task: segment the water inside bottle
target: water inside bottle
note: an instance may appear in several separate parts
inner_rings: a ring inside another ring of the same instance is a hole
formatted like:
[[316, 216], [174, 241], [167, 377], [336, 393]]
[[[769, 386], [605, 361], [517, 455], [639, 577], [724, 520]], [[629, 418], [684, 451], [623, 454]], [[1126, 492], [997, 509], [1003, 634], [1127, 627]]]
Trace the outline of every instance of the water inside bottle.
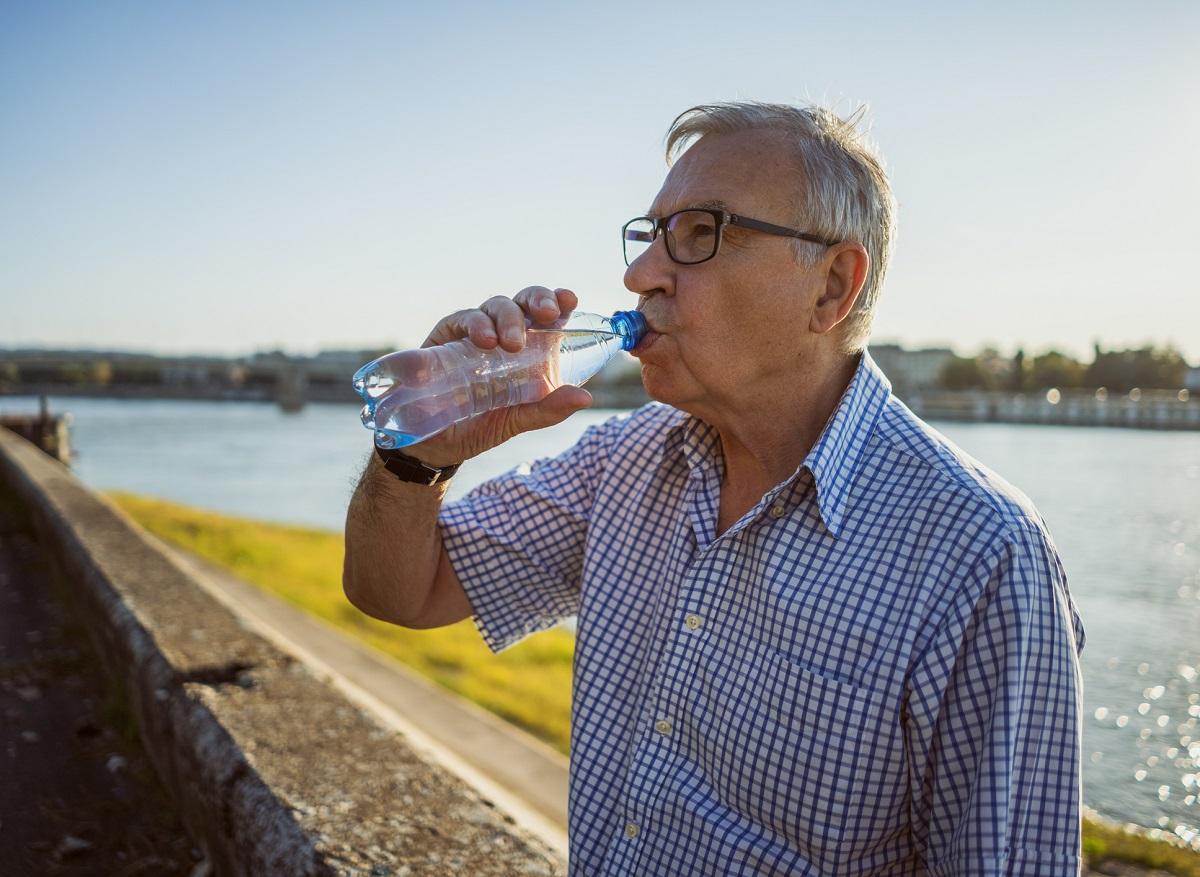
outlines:
[[[581, 384], [597, 372], [613, 356], [613, 344], [620, 348], [621, 338], [615, 333], [588, 329], [572, 330], [528, 328], [526, 349], [554, 349], [554, 335], [557, 339], [557, 353], [534, 362], [516, 362], [512, 353], [502, 363], [481, 354], [480, 362], [492, 364], [486, 375], [477, 373], [476, 382], [502, 384], [513, 404], [537, 401], [559, 386], [567, 384]], [[463, 388], [421, 396], [400, 407], [380, 406], [380, 402], [394, 386], [393, 379], [379, 375], [369, 375], [361, 387], [356, 381], [356, 387], [366, 400], [361, 416], [364, 424], [374, 429], [376, 445], [386, 449], [404, 448], [427, 438], [466, 418], [455, 414], [464, 408]], [[379, 406], [388, 409], [383, 423], [376, 418]]]

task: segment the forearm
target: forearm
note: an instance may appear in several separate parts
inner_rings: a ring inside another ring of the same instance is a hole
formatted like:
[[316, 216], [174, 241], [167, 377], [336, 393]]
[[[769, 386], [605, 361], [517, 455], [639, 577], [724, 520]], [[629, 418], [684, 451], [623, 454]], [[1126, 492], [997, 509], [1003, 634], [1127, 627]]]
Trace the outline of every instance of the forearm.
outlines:
[[349, 601], [366, 614], [397, 624], [404, 624], [418, 617], [429, 598], [437, 573], [441, 549], [437, 518], [446, 484], [427, 486], [399, 481], [386, 470], [375, 454], [371, 454], [351, 500], [346, 519], [343, 587]]

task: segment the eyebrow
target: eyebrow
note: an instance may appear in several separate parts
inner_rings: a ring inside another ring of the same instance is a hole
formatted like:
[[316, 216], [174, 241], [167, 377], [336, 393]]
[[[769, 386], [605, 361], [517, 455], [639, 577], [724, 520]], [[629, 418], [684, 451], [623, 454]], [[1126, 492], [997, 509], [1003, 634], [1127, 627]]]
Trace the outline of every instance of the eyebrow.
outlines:
[[[683, 209], [713, 209], [733, 213], [727, 203], [719, 199], [709, 199], [698, 202], [689, 204], [685, 207], [681, 207], [663, 214], [665, 216]], [[646, 216], [654, 218], [661, 218], [655, 216], [652, 210], [647, 210]]]

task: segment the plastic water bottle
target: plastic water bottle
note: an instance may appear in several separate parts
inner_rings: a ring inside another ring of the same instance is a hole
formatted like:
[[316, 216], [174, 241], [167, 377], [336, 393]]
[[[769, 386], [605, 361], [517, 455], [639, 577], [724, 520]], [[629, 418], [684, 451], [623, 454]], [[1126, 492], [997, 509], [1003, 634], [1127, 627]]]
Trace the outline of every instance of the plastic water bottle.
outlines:
[[578, 312], [547, 326], [528, 326], [525, 346], [516, 353], [497, 348], [485, 350], [464, 339], [437, 346], [391, 353], [361, 367], [353, 377], [353, 386], [366, 403], [361, 413], [362, 424], [375, 432], [375, 443], [382, 448], [399, 448], [425, 440], [452, 425], [497, 408], [540, 400], [555, 388], [568, 384], [581, 385], [596, 373], [621, 350], [633, 350], [647, 329], [644, 317], [638, 311], [619, 311], [608, 317]]

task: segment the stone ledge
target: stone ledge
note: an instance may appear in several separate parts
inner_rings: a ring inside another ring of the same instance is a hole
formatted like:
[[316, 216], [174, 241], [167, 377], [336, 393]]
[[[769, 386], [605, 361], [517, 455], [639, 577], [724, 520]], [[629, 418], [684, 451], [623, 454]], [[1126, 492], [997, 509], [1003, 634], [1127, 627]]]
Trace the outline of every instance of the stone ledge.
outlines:
[[246, 627], [142, 535], [120, 512], [88, 489], [64, 467], [9, 431], [0, 429], [0, 487], [12, 492], [24, 507], [90, 627], [95, 644], [115, 685], [125, 692], [144, 745], [163, 782], [178, 803], [184, 821], [219, 874], [378, 875], [471, 873], [475, 875], [556, 874], [566, 870], [556, 851], [523, 830], [476, 791], [270, 643]]

